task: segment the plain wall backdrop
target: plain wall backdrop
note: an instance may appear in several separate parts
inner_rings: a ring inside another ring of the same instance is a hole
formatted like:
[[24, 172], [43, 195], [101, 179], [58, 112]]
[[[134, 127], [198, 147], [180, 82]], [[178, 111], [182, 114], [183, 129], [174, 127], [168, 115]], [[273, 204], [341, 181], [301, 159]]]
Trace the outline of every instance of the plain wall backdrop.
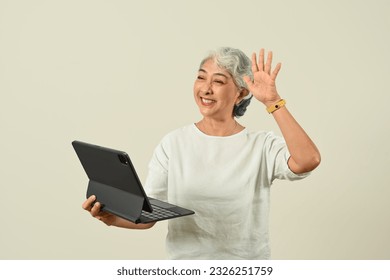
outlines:
[[[390, 1], [259, 1], [252, 0], [232, 1], [221, 0], [175, 1], [82, 0], [58, 1], [0, 0], [0, 225], [0, 259], [164, 259], [167, 222], [162, 222], [149, 231], [134, 231], [108, 227], [91, 217], [80, 207], [85, 198], [87, 178], [70, 143], [76, 139], [127, 151], [131, 156], [143, 183], [153, 150], [163, 136], [173, 129], [198, 121], [201, 117], [193, 100], [192, 87], [200, 61], [210, 50], [222, 46], [241, 48], [248, 56], [262, 48], [274, 51], [274, 63], [283, 62], [276, 84], [281, 96], [286, 99], [288, 108], [319, 147], [322, 155], [322, 164], [309, 178], [296, 182], [274, 182], [271, 199], [271, 242], [273, 259], [390, 259], [390, 170], [390, 126], [389, 109], [390, 39]], [[263, 105], [253, 99], [246, 115], [238, 120], [250, 130], [271, 130], [280, 133], [271, 115], [267, 114]]]

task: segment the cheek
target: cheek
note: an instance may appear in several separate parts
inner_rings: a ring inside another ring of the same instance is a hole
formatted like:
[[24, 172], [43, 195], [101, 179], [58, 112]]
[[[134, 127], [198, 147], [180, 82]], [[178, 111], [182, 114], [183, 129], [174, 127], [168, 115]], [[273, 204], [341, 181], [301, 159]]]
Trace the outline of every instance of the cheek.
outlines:
[[196, 85], [194, 85], [193, 90], [193, 96], [196, 101], [197, 99], [197, 90]]
[[199, 97], [198, 99], [199, 89], [199, 85], [195, 82], [193, 86], [193, 96], [196, 103], [199, 103]]
[[227, 103], [235, 105], [238, 101], [238, 99], [240, 95], [238, 92], [232, 90], [232, 91], [229, 92], [228, 96], [229, 96], [226, 100]]
[[199, 90], [199, 84], [195, 81], [193, 85], [193, 92], [195, 96], [198, 92]]

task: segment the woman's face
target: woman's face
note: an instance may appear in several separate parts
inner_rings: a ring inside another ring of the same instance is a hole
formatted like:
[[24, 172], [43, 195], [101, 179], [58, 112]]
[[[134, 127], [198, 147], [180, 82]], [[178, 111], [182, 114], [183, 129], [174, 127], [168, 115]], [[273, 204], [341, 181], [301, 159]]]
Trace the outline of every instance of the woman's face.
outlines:
[[205, 117], [210, 117], [219, 120], [224, 120], [233, 116], [232, 114], [234, 105], [241, 99], [240, 92], [238, 88], [235, 84], [231, 75], [226, 70], [219, 68], [213, 60], [209, 58], [201, 67], [198, 72], [198, 75], [194, 84], [194, 96], [201, 113]]

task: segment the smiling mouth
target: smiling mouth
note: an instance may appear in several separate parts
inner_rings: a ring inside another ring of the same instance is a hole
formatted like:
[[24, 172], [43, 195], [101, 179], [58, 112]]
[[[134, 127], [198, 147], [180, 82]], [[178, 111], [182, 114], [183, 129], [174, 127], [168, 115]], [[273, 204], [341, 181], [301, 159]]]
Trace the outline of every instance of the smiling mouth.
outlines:
[[205, 106], [210, 105], [216, 102], [215, 100], [208, 99], [201, 97], [201, 100], [202, 104], [207, 105]]

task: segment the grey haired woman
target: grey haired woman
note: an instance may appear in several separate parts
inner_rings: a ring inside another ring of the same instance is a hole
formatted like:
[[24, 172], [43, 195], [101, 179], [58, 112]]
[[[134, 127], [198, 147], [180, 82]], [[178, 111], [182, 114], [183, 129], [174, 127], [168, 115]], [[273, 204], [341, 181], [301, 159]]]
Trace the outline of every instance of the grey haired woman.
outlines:
[[[211, 53], [201, 62], [193, 89], [195, 101], [203, 117], [197, 122], [171, 132], [165, 136], [155, 150], [149, 165], [149, 173], [145, 185], [149, 195], [195, 211], [195, 215], [170, 220], [168, 224], [167, 251], [170, 259], [269, 259], [270, 253], [268, 220], [270, 197], [270, 187], [275, 179], [295, 180], [304, 178], [320, 164], [320, 154], [316, 146], [288, 110], [286, 104], [277, 91], [275, 82], [281, 66], [280, 62], [272, 70], [272, 51], [264, 58], [264, 49], [260, 50], [258, 58], [254, 52], [251, 60], [240, 50], [232, 48], [222, 48]], [[280, 129], [283, 137], [264, 131], [251, 132], [236, 120], [243, 115], [252, 99], [264, 104], [267, 112], [272, 115]], [[95, 196], [91, 196], [83, 204], [83, 208], [108, 225], [112, 225], [133, 229], [149, 229], [153, 224], [137, 225], [100, 210], [100, 205]]]

